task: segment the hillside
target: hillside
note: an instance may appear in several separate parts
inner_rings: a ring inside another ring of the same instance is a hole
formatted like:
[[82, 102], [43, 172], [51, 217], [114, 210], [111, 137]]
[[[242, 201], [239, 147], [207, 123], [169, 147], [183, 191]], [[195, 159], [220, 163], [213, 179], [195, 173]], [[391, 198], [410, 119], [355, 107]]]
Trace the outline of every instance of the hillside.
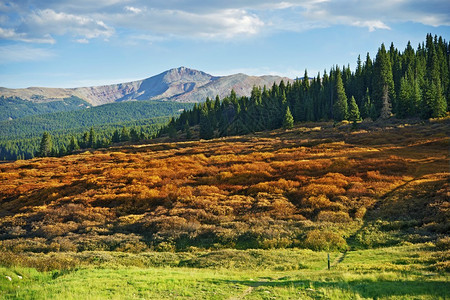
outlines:
[[179, 114], [183, 110], [193, 106], [188, 103], [179, 103], [156, 101], [129, 101], [131, 102], [114, 103], [86, 109], [76, 110], [23, 117], [16, 120], [0, 121], [0, 141], [26, 138], [41, 137], [43, 132], [47, 131], [57, 133], [63, 132], [68, 133], [78, 134], [91, 127], [105, 126], [127, 122], [136, 122], [163, 117], [168, 119]]
[[291, 79], [274, 76], [263, 76], [259, 77], [242, 74], [238, 74], [227, 76], [213, 76], [201, 71], [180, 67], [181, 68], [172, 69], [146, 79], [126, 83], [89, 87], [69, 88], [54, 88], [32, 87], [24, 89], [14, 89], [0, 88], [0, 96], [7, 97], [13, 97], [37, 103], [56, 101], [74, 96], [79, 98], [89, 103], [94, 106], [110, 103], [131, 100], [166, 100], [182, 102], [198, 102], [205, 101], [206, 97], [225, 96], [234, 88], [239, 96], [249, 96], [253, 86], [271, 86], [274, 82], [278, 83], [283, 79], [288, 82]]
[[345, 124], [334, 127], [332, 123], [305, 123], [288, 130], [278, 130], [243, 136], [189, 142], [156, 140], [146, 145], [120, 147], [57, 158], [43, 158], [0, 165], [0, 250], [13, 252], [30, 251], [38, 252], [57, 251], [109, 250], [138, 252], [150, 249], [169, 251], [197, 248], [215, 249], [224, 248], [276, 248], [299, 247], [317, 250], [380, 247], [408, 242], [414, 243], [439, 241], [449, 233], [449, 151], [449, 118], [440, 121], [403, 123], [399, 121], [364, 123], [356, 130]]

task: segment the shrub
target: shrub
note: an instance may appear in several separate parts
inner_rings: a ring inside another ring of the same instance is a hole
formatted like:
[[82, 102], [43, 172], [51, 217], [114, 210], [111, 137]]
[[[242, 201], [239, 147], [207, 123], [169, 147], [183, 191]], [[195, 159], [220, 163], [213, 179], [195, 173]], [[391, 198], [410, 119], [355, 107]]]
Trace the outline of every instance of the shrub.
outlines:
[[440, 251], [445, 251], [450, 250], [450, 237], [448, 236], [444, 236], [446, 237], [439, 238], [436, 242], [435, 244], [437, 249], [442, 250]]
[[353, 220], [349, 217], [348, 213], [341, 211], [336, 212], [332, 211], [322, 211], [318, 214], [317, 219], [317, 221], [324, 222], [343, 223], [347, 223], [352, 221]]
[[305, 247], [317, 251], [341, 250], [346, 250], [348, 246], [344, 238], [339, 234], [335, 232], [328, 231], [312, 230], [307, 233], [306, 238], [303, 243]]

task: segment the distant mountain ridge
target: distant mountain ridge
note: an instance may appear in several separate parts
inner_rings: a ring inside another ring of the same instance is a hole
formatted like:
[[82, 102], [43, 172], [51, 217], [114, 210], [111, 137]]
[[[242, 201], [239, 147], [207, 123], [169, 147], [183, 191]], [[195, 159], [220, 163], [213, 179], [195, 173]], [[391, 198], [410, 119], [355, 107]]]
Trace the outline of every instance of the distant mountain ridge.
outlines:
[[161, 100], [183, 102], [202, 102], [208, 97], [213, 98], [217, 95], [222, 98], [228, 95], [233, 88], [238, 96], [246, 96], [250, 95], [253, 86], [264, 86], [271, 87], [274, 82], [278, 84], [282, 80], [286, 81], [293, 81], [286, 77], [268, 75], [264, 76], [250, 76], [241, 73], [227, 76], [213, 76], [204, 72], [184, 67], [179, 67], [148, 78], [147, 79], [124, 83], [108, 85], [88, 87], [70, 88], [53, 88], [33, 87], [22, 89], [16, 89], [0, 88], [0, 96], [9, 97], [16, 97], [36, 103], [58, 101], [73, 96], [78, 97], [94, 106], [116, 102], [135, 100]]

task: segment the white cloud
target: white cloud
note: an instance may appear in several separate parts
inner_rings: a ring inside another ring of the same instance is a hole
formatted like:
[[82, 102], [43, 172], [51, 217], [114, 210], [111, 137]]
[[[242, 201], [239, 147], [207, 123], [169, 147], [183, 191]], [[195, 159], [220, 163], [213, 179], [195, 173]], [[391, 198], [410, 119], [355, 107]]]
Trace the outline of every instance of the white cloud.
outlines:
[[142, 12], [142, 9], [130, 6], [126, 6], [124, 9], [125, 11], [130, 12], [136, 14], [138, 14]]
[[34, 61], [39, 61], [48, 59], [54, 56], [54, 53], [46, 49], [31, 47], [24, 45], [9, 45], [5, 46], [0, 46], [0, 64], [15, 62]]
[[0, 38], [5, 39], [18, 41], [34, 43], [43, 43], [54, 44], [55, 40], [48, 34], [44, 34], [43, 36], [39, 37], [30, 37], [25, 33], [17, 33], [14, 29], [6, 28], [0, 28]]
[[28, 29], [35, 34], [49, 34], [63, 35], [68, 33], [74, 36], [79, 36], [88, 39], [103, 37], [108, 38], [114, 33], [114, 29], [106, 25], [103, 21], [95, 19], [91, 17], [68, 14], [61, 12], [56, 12], [50, 9], [46, 9], [44, 10], [38, 10], [31, 14], [24, 23], [24, 27]]
[[279, 2], [270, 0], [211, 0], [207, 1], [193, 0], [154, 0], [150, 1], [140, 0], [58, 0], [34, 1], [31, 10], [30, 0], [0, 1], [0, 11], [5, 15], [0, 18], [1, 27], [0, 38], [27, 42], [54, 43], [58, 36], [69, 35], [76, 42], [99, 38], [108, 39], [116, 33], [133, 32], [130, 36], [120, 35], [121, 39], [131, 39], [133, 35], [213, 39], [227, 39], [257, 35], [263, 32], [299, 31], [343, 25], [367, 28], [369, 31], [388, 30], [395, 22], [414, 22], [434, 26], [450, 26], [450, 18], [448, 0], [376, 0], [284, 0]]
[[83, 39], [78, 39], [74, 40], [78, 43], [83, 44], [88, 44], [89, 42], [89, 40], [85, 38], [81, 38]]
[[187, 38], [191, 37], [210, 38], [232, 38], [241, 35], [253, 35], [258, 33], [265, 24], [255, 14], [251, 14], [244, 10], [236, 9], [229, 9], [208, 13], [199, 14], [180, 10], [169, 10], [147, 9], [138, 15], [122, 14], [108, 15], [104, 16], [105, 20], [110, 24], [114, 24], [118, 27], [133, 28], [156, 35], [166, 35]]
[[367, 27], [371, 33], [377, 29], [384, 29], [388, 30], [392, 29], [381, 21], [377, 20], [371, 21], [361, 21], [357, 20], [359, 21], [355, 21], [352, 23], [354, 26], [361, 27]]

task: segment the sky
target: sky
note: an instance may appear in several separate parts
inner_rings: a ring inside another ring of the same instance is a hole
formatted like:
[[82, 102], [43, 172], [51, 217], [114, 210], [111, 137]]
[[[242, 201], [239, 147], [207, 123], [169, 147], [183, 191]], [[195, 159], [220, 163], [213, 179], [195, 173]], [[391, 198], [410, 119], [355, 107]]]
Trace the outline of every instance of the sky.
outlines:
[[32, 86], [55, 87], [73, 87], [103, 85], [143, 79], [180, 66], [196, 69], [217, 76], [244, 73], [251, 75], [273, 74], [292, 78], [303, 77], [306, 68], [310, 77], [336, 66], [349, 65], [354, 70], [358, 55], [364, 59], [368, 52], [373, 59], [382, 42], [388, 46], [392, 43], [403, 52], [409, 40], [415, 49], [424, 39], [428, 32], [450, 41], [450, 2], [446, 0], [362, 0], [296, 0], [278, 1], [256, 0], [35, 0], [0, 0], [0, 87], [23, 88]]

